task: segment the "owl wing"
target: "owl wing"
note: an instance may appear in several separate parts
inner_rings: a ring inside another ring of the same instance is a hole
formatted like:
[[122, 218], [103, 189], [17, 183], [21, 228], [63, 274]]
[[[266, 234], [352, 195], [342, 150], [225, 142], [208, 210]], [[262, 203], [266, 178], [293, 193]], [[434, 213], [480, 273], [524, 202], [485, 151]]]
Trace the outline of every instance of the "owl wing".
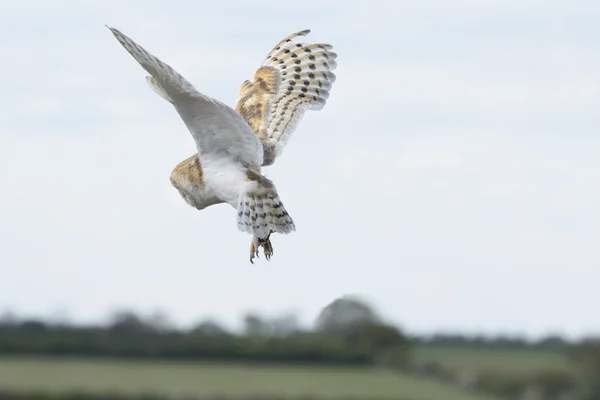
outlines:
[[116, 29], [108, 27], [119, 42], [151, 76], [147, 79], [149, 84], [164, 98], [172, 103], [195, 140], [198, 151], [201, 156], [209, 154], [227, 154], [232, 158], [238, 159], [250, 166], [259, 167], [263, 162], [263, 153], [262, 144], [248, 124], [237, 112], [230, 107], [197, 91], [185, 78], [168, 65], [150, 53], [131, 39]]
[[306, 110], [319, 110], [323, 108], [329, 96], [329, 92], [336, 77], [332, 72], [336, 67], [337, 54], [330, 51], [333, 47], [328, 44], [314, 44], [296, 43], [295, 39], [308, 34], [311, 30], [305, 30], [290, 35], [277, 44], [264, 60], [261, 67], [256, 71], [252, 80], [245, 80], [240, 89], [236, 105], [236, 111], [243, 116], [263, 144], [263, 165], [271, 165], [280, 154]]

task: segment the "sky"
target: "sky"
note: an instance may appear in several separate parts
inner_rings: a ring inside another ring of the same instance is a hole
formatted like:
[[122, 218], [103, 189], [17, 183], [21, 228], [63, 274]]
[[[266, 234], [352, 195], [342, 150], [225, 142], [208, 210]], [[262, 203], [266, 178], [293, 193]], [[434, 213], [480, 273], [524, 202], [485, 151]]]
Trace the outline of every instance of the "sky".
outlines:
[[[60, 316], [79, 323], [103, 321], [116, 310], [128, 309], [144, 314], [165, 311], [174, 323], [184, 327], [210, 317], [234, 327], [248, 310], [272, 316], [294, 311], [307, 326], [327, 303], [348, 293], [363, 296], [390, 321], [411, 332], [457, 331], [475, 334], [522, 334], [534, 337], [555, 333], [575, 337], [599, 333], [600, 227], [600, 5], [597, 1], [509, 0], [349, 1], [306, 0], [301, 3], [259, 0], [251, 2], [140, 1], [5, 0], [0, 3], [0, 46], [2, 53], [0, 84], [0, 309], [30, 317]], [[338, 56], [337, 80], [322, 111], [307, 111], [280, 158], [263, 172], [273, 181], [298, 230], [287, 236], [273, 234], [274, 257], [249, 263], [250, 236], [237, 230], [234, 210], [226, 203], [198, 211], [187, 205], [168, 181], [172, 167], [195, 152], [194, 141], [174, 109], [147, 86], [144, 72], [103, 25], [116, 27], [183, 74], [200, 91], [233, 106], [241, 83], [251, 77], [271, 48], [285, 36], [303, 29], [313, 30], [305, 41], [331, 43]]]

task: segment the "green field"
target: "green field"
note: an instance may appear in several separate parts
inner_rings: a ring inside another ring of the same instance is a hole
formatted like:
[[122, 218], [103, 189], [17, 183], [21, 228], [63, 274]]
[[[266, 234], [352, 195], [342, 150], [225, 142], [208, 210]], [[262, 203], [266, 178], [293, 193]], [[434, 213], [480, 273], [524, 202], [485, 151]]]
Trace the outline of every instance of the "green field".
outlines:
[[99, 392], [114, 391], [130, 393], [146, 392], [172, 394], [187, 394], [256, 395], [263, 394], [296, 396], [311, 395], [323, 398], [349, 397], [374, 399], [381, 398], [413, 400], [493, 400], [493, 397], [470, 395], [448, 386], [378, 370], [355, 368], [336, 368], [316, 367], [243, 365], [172, 362], [157, 362], [106, 360], [9, 357], [1, 356], [0, 361], [0, 388], [19, 391], [40, 390], [55, 392], [63, 392], [77, 390]]
[[514, 374], [524, 374], [542, 370], [552, 370], [568, 371], [573, 368], [566, 357], [559, 353], [530, 350], [513, 350], [509, 351], [478, 349], [466, 349], [422, 346], [416, 349], [416, 358], [421, 361], [433, 361], [449, 368], [471, 369]]

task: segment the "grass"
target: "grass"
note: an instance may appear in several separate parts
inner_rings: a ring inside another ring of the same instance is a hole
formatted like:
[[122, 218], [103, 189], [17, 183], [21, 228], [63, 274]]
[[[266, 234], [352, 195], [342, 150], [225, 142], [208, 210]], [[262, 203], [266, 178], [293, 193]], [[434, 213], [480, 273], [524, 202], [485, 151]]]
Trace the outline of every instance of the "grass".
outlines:
[[155, 362], [120, 360], [61, 359], [0, 356], [0, 388], [19, 391], [42, 390], [56, 393], [76, 390], [98, 392], [114, 391], [129, 393], [201, 394], [242, 395], [256, 395], [263, 394], [297, 396], [312, 395], [322, 398], [350, 397], [375, 399], [382, 398], [413, 400], [493, 400], [493, 397], [470, 395], [448, 386], [384, 371], [371, 369], [350, 368], [280, 366], [187, 363], [181, 362]]
[[422, 346], [416, 350], [416, 358], [422, 361], [433, 361], [450, 368], [471, 369], [511, 374], [524, 374], [542, 370], [551, 370], [568, 371], [572, 369], [567, 358], [559, 353], [530, 350], [519, 350], [509, 351], [478, 349], [466, 349]]

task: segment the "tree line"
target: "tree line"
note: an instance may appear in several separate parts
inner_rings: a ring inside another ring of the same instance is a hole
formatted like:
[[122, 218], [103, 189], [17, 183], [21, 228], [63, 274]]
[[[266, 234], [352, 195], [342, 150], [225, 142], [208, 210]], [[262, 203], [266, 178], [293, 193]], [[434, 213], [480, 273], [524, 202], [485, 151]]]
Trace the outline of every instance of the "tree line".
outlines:
[[245, 315], [243, 332], [230, 332], [216, 321], [206, 320], [189, 329], [175, 329], [164, 316], [156, 315], [147, 318], [125, 311], [115, 313], [108, 323], [101, 325], [80, 326], [63, 323], [53, 323], [36, 319], [20, 319], [8, 314], [0, 317], [0, 354], [34, 354], [131, 357], [222, 360], [242, 360], [370, 365], [378, 360], [386, 359], [398, 363], [409, 359], [412, 347], [416, 345], [503, 349], [516, 349], [520, 348], [565, 351], [572, 345], [556, 335], [537, 341], [531, 341], [516, 337], [470, 337], [458, 334], [435, 334], [429, 337], [410, 336], [394, 324], [387, 322], [368, 304], [360, 299], [352, 297], [344, 297], [334, 300], [324, 308], [310, 329], [302, 328], [294, 315], [286, 315], [274, 318], [268, 318], [255, 314]]
[[112, 356], [116, 357], [242, 361], [368, 365], [385, 353], [392, 359], [407, 355], [409, 348], [409, 340], [401, 330], [391, 324], [383, 322], [369, 306], [356, 300], [345, 299], [332, 305], [335, 312], [319, 316], [315, 329], [302, 329], [293, 315], [269, 319], [255, 314], [248, 314], [244, 319], [244, 328], [242, 332], [230, 332], [215, 321], [204, 321], [189, 329], [176, 329], [169, 324], [165, 318], [158, 316], [144, 318], [132, 312], [118, 312], [104, 325], [79, 326], [62, 323], [52, 323], [34, 319], [21, 320], [8, 314], [0, 319], [0, 354], [76, 355], [81, 356]]
[[269, 318], [255, 314], [245, 315], [242, 332], [231, 332], [215, 321], [206, 320], [188, 329], [178, 329], [172, 326], [164, 316], [143, 317], [132, 312], [117, 312], [106, 324], [85, 326], [31, 319], [20, 319], [8, 314], [0, 317], [0, 354], [139, 358], [193, 360], [206, 360], [316, 364], [379, 365], [409, 373], [423, 373], [431, 377], [437, 376], [441, 379], [453, 379], [457, 372], [433, 363], [420, 364], [413, 356], [415, 346], [433, 346], [494, 349], [498, 350], [519, 349], [539, 350], [560, 352], [573, 361], [574, 374], [543, 371], [532, 377], [507, 377], [486, 374], [480, 375], [475, 389], [511, 398], [532, 383], [558, 393], [580, 387], [590, 396], [577, 398], [600, 399], [600, 340], [590, 340], [572, 343], [558, 336], [551, 336], [535, 341], [517, 337], [473, 337], [457, 334], [435, 334], [427, 337], [410, 335], [381, 316], [368, 303], [353, 297], [342, 297], [325, 306], [310, 329], [302, 328], [294, 315]]

